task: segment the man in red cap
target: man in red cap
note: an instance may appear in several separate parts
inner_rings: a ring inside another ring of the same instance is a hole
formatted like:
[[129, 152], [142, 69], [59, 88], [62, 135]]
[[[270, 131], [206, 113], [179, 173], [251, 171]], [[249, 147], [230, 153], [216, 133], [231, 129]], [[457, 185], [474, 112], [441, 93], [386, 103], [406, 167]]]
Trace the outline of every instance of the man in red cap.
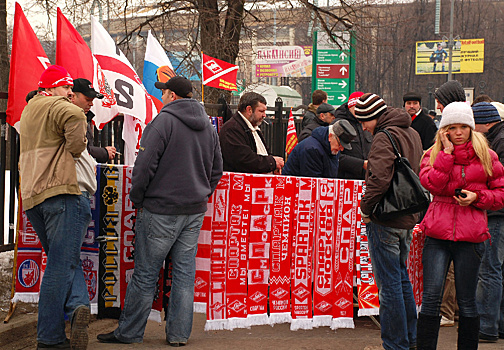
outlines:
[[[89, 200], [90, 193], [81, 189], [77, 174], [76, 162], [86, 148], [86, 118], [81, 108], [71, 103], [73, 80], [66, 70], [59, 66], [50, 66], [43, 73], [38, 84], [40, 92], [30, 100], [22, 113], [20, 125], [20, 159], [21, 193], [24, 209], [39, 238], [48, 258], [44, 277], [41, 284], [37, 332], [37, 349], [50, 348], [59, 348], [86, 349], [88, 341], [87, 328], [89, 320], [89, 297], [80, 261], [80, 250], [91, 216]], [[70, 340], [66, 339], [64, 313], [71, 318], [72, 327]]]
[[351, 143], [351, 149], [346, 149], [341, 152], [339, 163], [338, 178], [349, 179], [358, 179], [363, 180], [365, 177], [367, 166], [367, 160], [373, 137], [369, 132], [363, 130], [362, 126], [354, 116], [354, 111], [358, 98], [363, 95], [363, 92], [358, 91], [351, 94], [347, 103], [345, 103], [336, 109], [335, 114], [335, 121], [342, 120], [347, 120], [355, 130], [357, 136]]

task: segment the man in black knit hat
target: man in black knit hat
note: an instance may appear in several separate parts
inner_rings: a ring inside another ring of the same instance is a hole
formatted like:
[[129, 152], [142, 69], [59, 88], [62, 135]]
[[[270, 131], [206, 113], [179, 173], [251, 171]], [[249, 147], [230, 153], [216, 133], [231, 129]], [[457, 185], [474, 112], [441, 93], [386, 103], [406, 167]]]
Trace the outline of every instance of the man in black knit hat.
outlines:
[[466, 100], [465, 92], [462, 86], [457, 80], [452, 80], [445, 83], [438, 88], [434, 94], [437, 104], [437, 108], [442, 112], [445, 107], [449, 104], [453, 102], [465, 102]]

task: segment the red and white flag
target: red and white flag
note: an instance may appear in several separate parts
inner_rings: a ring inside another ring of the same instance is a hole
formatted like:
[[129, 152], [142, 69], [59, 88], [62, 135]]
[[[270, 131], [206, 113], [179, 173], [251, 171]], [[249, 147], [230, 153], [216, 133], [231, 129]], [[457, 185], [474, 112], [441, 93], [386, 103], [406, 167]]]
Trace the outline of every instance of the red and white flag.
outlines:
[[288, 124], [286, 140], [286, 143], [285, 152], [288, 156], [296, 146], [298, 144], [298, 140], [295, 125], [293, 116], [292, 112], [292, 108], [291, 107], [290, 114]]
[[97, 60], [84, 40], [78, 32], [63, 14], [59, 7], [57, 10], [57, 31], [56, 54], [56, 64], [65, 67], [73, 79], [84, 78], [92, 82], [94, 89], [104, 95], [104, 99], [94, 99], [94, 104], [91, 110], [95, 115], [93, 120], [98, 129], [102, 129], [104, 125], [113, 119], [118, 113], [117, 102], [114, 93], [109, 85]]
[[22, 111], [26, 105], [26, 96], [29, 92], [38, 88], [38, 82], [41, 75], [44, 70], [51, 65], [49, 60], [38, 39], [28, 21], [19, 3], [15, 3], [15, 12], [10, 66], [7, 113], [7, 122], [19, 131], [19, 123]]
[[93, 53], [101, 67], [106, 78], [110, 84], [114, 92], [119, 112], [133, 116], [147, 125], [157, 114], [157, 110], [151, 97], [147, 92], [138, 75], [126, 56], [117, 47], [114, 41], [96, 18], [92, 16], [91, 23], [91, 47]]
[[203, 67], [202, 71], [203, 77], [203, 84], [212, 87], [233, 91], [237, 91], [236, 81], [237, 77], [238, 66], [209, 56], [202, 53], [203, 59]]

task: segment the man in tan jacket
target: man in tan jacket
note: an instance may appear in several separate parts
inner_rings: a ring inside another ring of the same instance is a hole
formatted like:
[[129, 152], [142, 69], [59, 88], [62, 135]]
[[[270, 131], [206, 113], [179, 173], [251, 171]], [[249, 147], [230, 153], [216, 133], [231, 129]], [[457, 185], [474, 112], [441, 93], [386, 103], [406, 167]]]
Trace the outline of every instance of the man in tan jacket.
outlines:
[[[51, 66], [44, 71], [39, 82], [39, 93], [29, 101], [22, 114], [20, 125], [20, 161], [21, 193], [24, 209], [39, 238], [48, 258], [45, 273], [41, 285], [37, 331], [38, 349], [49, 348], [61, 348], [86, 349], [88, 340], [87, 327], [89, 320], [89, 297], [80, 262], [80, 249], [91, 215], [88, 192], [80, 190], [77, 179], [75, 158], [79, 158], [81, 154], [86, 148], [86, 118], [81, 108], [72, 104], [69, 99], [72, 95], [73, 80], [65, 69], [59, 66]], [[72, 325], [70, 341], [66, 338], [64, 316], [65, 312], [71, 319]]]

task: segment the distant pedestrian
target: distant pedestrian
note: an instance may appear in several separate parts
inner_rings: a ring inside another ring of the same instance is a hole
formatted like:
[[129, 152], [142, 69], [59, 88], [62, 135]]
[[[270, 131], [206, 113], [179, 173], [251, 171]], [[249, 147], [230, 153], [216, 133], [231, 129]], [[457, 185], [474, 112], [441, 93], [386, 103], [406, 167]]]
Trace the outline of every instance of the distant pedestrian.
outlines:
[[435, 196], [420, 226], [426, 236], [423, 252], [423, 267], [424, 287], [421, 310], [418, 322], [418, 349], [436, 349], [440, 323], [440, 307], [445, 279], [449, 265], [453, 261], [457, 291], [457, 300], [459, 308], [458, 349], [477, 349], [480, 323], [476, 302], [476, 290], [481, 259], [485, 251], [484, 242], [490, 237], [487, 225], [486, 210], [498, 210], [504, 207], [504, 168], [494, 151], [490, 150], [482, 134], [474, 131], [475, 124], [471, 107], [463, 102], [453, 102], [444, 108], [440, 126], [434, 146], [426, 152], [421, 164], [420, 183]]
[[319, 106], [323, 103], [327, 103], [328, 97], [328, 96], [326, 92], [322, 90], [315, 90], [312, 94], [312, 103], [309, 104], [308, 109], [305, 113], [302, 120], [302, 128], [303, 128], [313, 119], [317, 117], [317, 113], [316, 111]]
[[427, 150], [429, 148], [433, 145], [435, 136], [437, 131], [437, 128], [433, 120], [426, 115], [421, 106], [421, 97], [418, 93], [412, 92], [407, 92], [403, 97], [404, 107], [410, 116], [412, 120], [411, 127], [417, 131], [421, 137], [423, 150]]

